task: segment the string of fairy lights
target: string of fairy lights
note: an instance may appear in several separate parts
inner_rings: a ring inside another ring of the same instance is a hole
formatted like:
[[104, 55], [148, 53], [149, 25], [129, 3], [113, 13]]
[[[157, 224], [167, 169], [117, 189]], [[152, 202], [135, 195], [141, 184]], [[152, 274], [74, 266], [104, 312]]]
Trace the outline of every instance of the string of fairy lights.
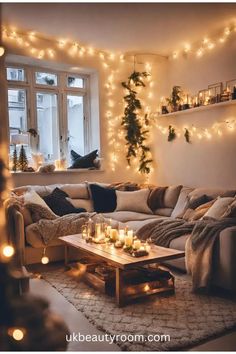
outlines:
[[227, 40], [231, 35], [236, 34], [236, 24], [232, 24], [232, 25], [225, 27], [220, 33], [220, 34], [211, 38], [209, 37], [204, 37], [200, 43], [191, 44], [189, 43], [185, 43], [181, 49], [177, 50], [176, 50], [172, 53], [171, 58], [175, 60], [176, 59], [180, 58], [182, 56], [186, 57], [186, 55], [194, 54], [197, 58], [200, 58], [205, 54], [220, 46], [227, 41]]
[[[125, 106], [125, 102], [117, 103], [117, 90], [121, 88], [119, 75], [126, 60], [125, 54], [121, 52], [117, 53], [99, 50], [80, 42], [61, 38], [56, 40], [41, 37], [36, 31], [23, 32], [15, 29], [4, 27], [2, 30], [3, 41], [13, 43], [19, 47], [24, 49], [29, 55], [41, 60], [45, 59], [56, 60], [60, 52], [74, 59], [83, 60], [83, 58], [96, 58], [104, 70], [106, 79], [104, 84], [105, 102], [105, 118], [107, 122], [107, 134], [109, 149], [109, 167], [112, 172], [116, 172], [122, 162], [122, 156], [124, 156], [124, 149], [125, 133], [120, 124]], [[199, 57], [216, 47], [217, 45], [221, 45], [234, 33], [236, 33], [236, 24], [223, 28], [219, 37], [204, 37], [200, 44], [191, 45], [187, 43], [180, 50], [173, 52], [171, 58], [176, 59], [182, 54], [184, 55], [192, 53]], [[155, 83], [150, 75], [147, 80], [145, 91], [140, 89], [140, 98], [143, 109], [140, 112], [139, 116], [141, 123], [145, 113], [149, 114], [151, 119], [149, 129], [153, 123], [164, 135], [168, 132], [168, 127], [160, 125], [151, 113], [154, 106], [154, 94], [153, 89]], [[220, 137], [222, 134], [222, 126], [225, 125], [229, 131], [234, 131], [235, 121], [215, 123], [211, 128], [203, 128], [192, 126], [188, 128], [191, 136], [195, 135], [200, 139], [205, 138], [210, 139], [215, 133]], [[133, 172], [138, 172], [138, 158], [134, 158], [132, 167], [126, 166], [127, 169], [133, 168]], [[146, 71], [152, 74], [152, 65], [148, 62], [143, 62]], [[176, 133], [179, 137], [187, 127], [181, 129], [176, 127]], [[42, 49], [42, 40], [44, 45], [48, 42], [48, 47]]]
[[[188, 129], [188, 131], [190, 135], [190, 140], [195, 138], [195, 137], [200, 140], [203, 139], [211, 140], [214, 136], [218, 137], [222, 137], [224, 132], [226, 131], [231, 132], [231, 133], [235, 131], [236, 125], [236, 121], [234, 118], [226, 120], [216, 122], [211, 126], [207, 128], [200, 127], [192, 124], [191, 126], [187, 125], [185, 125], [181, 128], [174, 126], [176, 125], [171, 125], [175, 130], [176, 135], [179, 139]], [[166, 126], [162, 125], [157, 122], [156, 121], [155, 126], [163, 135], [168, 135], [168, 126]]]

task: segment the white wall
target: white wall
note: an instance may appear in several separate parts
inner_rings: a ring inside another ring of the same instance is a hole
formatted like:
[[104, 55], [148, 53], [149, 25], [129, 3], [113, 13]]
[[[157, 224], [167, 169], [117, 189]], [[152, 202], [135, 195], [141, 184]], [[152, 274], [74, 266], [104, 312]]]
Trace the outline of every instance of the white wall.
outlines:
[[[192, 186], [206, 186], [211, 187], [236, 188], [236, 139], [235, 137], [236, 131], [231, 131], [223, 124], [222, 129], [223, 136], [219, 137], [216, 132], [212, 135], [212, 139], [203, 138], [199, 140], [196, 135], [192, 138], [192, 144], [187, 144], [183, 136], [172, 142], [167, 141], [167, 134], [163, 135], [155, 126], [152, 130], [152, 144], [154, 152], [156, 164], [155, 172], [152, 177], [152, 182], [162, 185], [175, 184], [182, 184]], [[233, 38], [229, 42], [205, 54], [202, 58], [198, 58], [191, 56], [169, 61], [168, 79], [169, 93], [174, 85], [179, 85], [193, 95], [211, 84], [236, 78], [236, 68], [235, 64], [236, 44]], [[175, 117], [171, 116], [157, 118], [156, 123], [166, 128], [170, 124], [179, 129], [188, 126], [190, 129], [192, 125], [201, 128], [209, 128], [216, 122], [220, 122], [229, 119], [236, 119], [236, 104], [224, 107], [216, 106], [211, 109], [202, 110], [190, 112]]]

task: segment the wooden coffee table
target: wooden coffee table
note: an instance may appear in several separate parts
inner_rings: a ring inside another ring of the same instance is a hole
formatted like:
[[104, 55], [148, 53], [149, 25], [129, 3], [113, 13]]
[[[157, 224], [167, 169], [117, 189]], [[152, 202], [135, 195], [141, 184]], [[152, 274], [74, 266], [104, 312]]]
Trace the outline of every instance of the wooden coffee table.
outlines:
[[[173, 249], [156, 246], [152, 245], [151, 249], [148, 255], [136, 258], [128, 254], [124, 251], [120, 249], [115, 248], [114, 245], [100, 244], [92, 243], [88, 243], [83, 239], [81, 234], [76, 234], [60, 237], [58, 238], [65, 243], [65, 264], [68, 265], [68, 248], [71, 247], [81, 250], [84, 253], [94, 256], [98, 259], [104, 261], [115, 268], [116, 276], [116, 299], [118, 306], [123, 306], [125, 303], [125, 298], [123, 290], [124, 286], [125, 286], [123, 280], [124, 272], [135, 268], [157, 263], [159, 264], [165, 261], [184, 257], [185, 253], [181, 251]], [[147, 292], [147, 295], [152, 294], [153, 291]]]

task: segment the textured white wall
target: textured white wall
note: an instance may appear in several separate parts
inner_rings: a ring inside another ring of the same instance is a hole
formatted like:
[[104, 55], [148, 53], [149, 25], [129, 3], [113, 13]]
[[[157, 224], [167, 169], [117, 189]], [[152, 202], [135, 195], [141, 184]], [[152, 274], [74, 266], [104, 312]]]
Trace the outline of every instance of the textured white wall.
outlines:
[[[157, 128], [152, 128], [152, 144], [155, 157], [156, 166], [155, 171], [152, 177], [152, 182], [162, 185], [169, 184], [182, 184], [192, 186], [206, 186], [211, 187], [236, 188], [236, 131], [230, 131], [225, 126], [222, 130], [223, 135], [220, 137], [215, 133], [210, 140], [204, 138], [200, 140], [195, 136], [192, 139], [191, 145], [186, 143], [183, 136], [172, 142], [167, 142], [167, 134], [163, 135]], [[206, 53], [202, 58], [198, 58], [191, 56], [188, 58], [180, 58], [169, 62], [169, 74], [168, 83], [170, 92], [173, 85], [179, 85], [193, 94], [198, 92], [198, 90], [206, 88], [209, 84], [232, 79], [236, 79], [236, 72], [235, 61], [236, 49], [235, 34], [231, 40], [211, 52]], [[193, 113], [189, 112], [182, 115], [158, 118], [157, 123], [167, 128], [169, 124], [181, 129], [185, 126], [191, 127], [193, 124], [197, 127], [210, 128], [214, 123], [230, 119], [236, 119], [236, 104], [223, 107], [215, 107], [211, 109], [202, 110]]]

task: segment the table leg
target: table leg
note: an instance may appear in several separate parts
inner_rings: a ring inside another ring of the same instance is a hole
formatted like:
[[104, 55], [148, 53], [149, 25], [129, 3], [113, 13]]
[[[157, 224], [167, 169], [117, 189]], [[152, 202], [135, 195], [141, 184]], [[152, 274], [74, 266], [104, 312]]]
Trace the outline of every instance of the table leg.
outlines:
[[122, 292], [123, 284], [123, 270], [118, 268], [116, 268], [116, 301], [118, 306], [121, 307], [124, 305], [124, 300]]

